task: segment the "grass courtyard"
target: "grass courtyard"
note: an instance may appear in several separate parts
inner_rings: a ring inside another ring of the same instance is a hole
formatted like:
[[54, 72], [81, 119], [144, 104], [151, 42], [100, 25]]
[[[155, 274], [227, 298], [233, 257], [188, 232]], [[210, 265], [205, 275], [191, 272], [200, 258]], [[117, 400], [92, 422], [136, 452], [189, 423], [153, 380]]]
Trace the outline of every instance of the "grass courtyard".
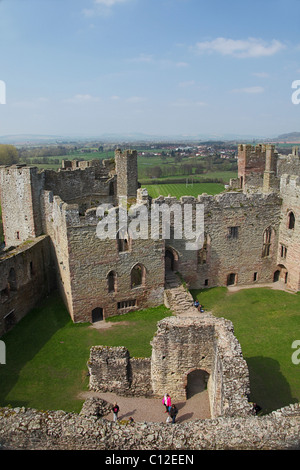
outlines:
[[[138, 312], [132, 312], [122, 316], [112, 318], [113, 327], [99, 331], [88, 324], [73, 324], [59, 296], [54, 292], [49, 298], [31, 312], [11, 331], [1, 338], [6, 343], [6, 365], [0, 365], [0, 406], [22, 406], [40, 409], [62, 409], [66, 411], [80, 412], [83, 401], [78, 398], [79, 393], [87, 390], [88, 381], [86, 364], [89, 358], [89, 350], [91, 346], [99, 344], [110, 346], [122, 345], [128, 348], [132, 357], [150, 357], [151, 351], [150, 342], [156, 330], [156, 325], [159, 320], [172, 313], [163, 306]], [[199, 291], [192, 291], [193, 297], [198, 297], [207, 310], [211, 310], [217, 316], [225, 317], [233, 322], [236, 335], [241, 344], [244, 357], [249, 367], [251, 387], [251, 400], [256, 401], [268, 412], [300, 400], [300, 365], [293, 364], [291, 358], [293, 351], [291, 347], [294, 340], [299, 339], [300, 312], [300, 295], [263, 288], [254, 288], [231, 293], [225, 288], [213, 288]]]

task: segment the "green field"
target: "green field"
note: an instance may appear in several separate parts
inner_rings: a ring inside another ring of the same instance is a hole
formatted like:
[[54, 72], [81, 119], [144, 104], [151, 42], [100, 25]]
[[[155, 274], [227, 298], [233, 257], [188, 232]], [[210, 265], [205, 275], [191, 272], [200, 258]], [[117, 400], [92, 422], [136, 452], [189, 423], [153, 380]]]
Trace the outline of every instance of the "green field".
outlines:
[[[78, 398], [79, 393], [88, 389], [87, 365], [90, 347], [94, 345], [121, 346], [128, 347], [131, 357], [150, 357], [151, 353], [150, 341], [155, 333], [158, 321], [172, 313], [163, 306], [138, 312], [134, 312], [111, 319], [114, 324], [110, 329], [98, 330], [87, 324], [73, 324], [59, 296], [55, 292], [38, 307], [34, 309], [11, 331], [0, 339], [5, 340], [7, 354], [6, 365], [0, 365], [0, 406], [22, 406], [40, 409], [62, 409], [66, 411], [80, 412], [83, 401]], [[250, 374], [251, 394], [250, 399], [259, 403], [266, 413], [300, 400], [300, 365], [293, 364], [291, 358], [293, 351], [291, 347], [293, 341], [299, 339], [299, 327], [300, 295], [263, 288], [254, 288], [231, 293], [224, 287], [191, 292], [197, 296], [206, 309], [212, 311], [215, 316], [227, 318], [233, 322], [235, 333], [241, 345], [244, 358], [247, 362]]]
[[142, 186], [147, 188], [149, 194], [152, 198], [156, 198], [161, 195], [162, 196], [167, 196], [169, 195], [177, 198], [178, 199], [182, 196], [192, 196], [196, 197], [201, 194], [206, 193], [210, 195], [214, 195], [219, 193], [224, 190], [224, 185], [217, 183], [194, 183], [193, 185], [179, 184], [164, 184], [150, 185]]
[[[34, 309], [8, 333], [1, 338], [6, 343], [6, 365], [0, 365], [0, 406], [22, 406], [43, 409], [72, 411], [79, 412], [82, 406], [83, 400], [78, 398], [79, 393], [88, 390], [87, 365], [90, 348], [94, 345], [116, 346], [121, 345], [127, 347], [132, 357], [146, 357], [151, 355], [150, 342], [156, 330], [157, 322], [171, 313], [164, 306], [119, 316], [116, 323], [109, 329], [99, 330], [92, 328], [90, 324], [73, 324], [61, 298], [54, 293], [38, 307]], [[126, 320], [126, 325], [120, 323]]]

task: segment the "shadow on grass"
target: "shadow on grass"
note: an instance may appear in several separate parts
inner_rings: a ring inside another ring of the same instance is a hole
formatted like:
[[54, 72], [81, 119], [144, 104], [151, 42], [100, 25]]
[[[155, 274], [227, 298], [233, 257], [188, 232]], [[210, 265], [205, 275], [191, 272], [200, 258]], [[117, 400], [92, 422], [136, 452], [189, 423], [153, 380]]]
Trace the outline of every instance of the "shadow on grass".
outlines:
[[289, 384], [281, 372], [279, 362], [271, 358], [260, 356], [257, 357], [245, 358], [249, 370], [250, 384], [250, 402], [256, 402], [262, 409], [262, 414], [266, 414], [294, 403], [298, 403], [298, 399], [292, 396]]
[[27, 402], [20, 400], [7, 400], [6, 398], [9, 393], [14, 387], [18, 381], [22, 370], [36, 355], [39, 351], [57, 331], [66, 325], [71, 320], [61, 298], [57, 292], [53, 292], [50, 296], [41, 302], [32, 310], [9, 332], [4, 335], [1, 339], [5, 342], [6, 348], [6, 364], [0, 366], [0, 406], [28, 406]]

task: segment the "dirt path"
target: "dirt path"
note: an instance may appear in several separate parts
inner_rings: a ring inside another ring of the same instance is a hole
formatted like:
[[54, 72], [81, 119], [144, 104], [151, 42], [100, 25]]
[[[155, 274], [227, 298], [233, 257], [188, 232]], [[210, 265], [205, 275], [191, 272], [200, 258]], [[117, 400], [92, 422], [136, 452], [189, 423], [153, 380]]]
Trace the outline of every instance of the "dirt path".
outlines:
[[[129, 417], [133, 417], [136, 422], [155, 422], [162, 423], [166, 421], [167, 414], [160, 398], [126, 397], [121, 397], [113, 393], [108, 392], [104, 393], [87, 391], [80, 394], [79, 398], [84, 399], [92, 397], [102, 398], [111, 404], [117, 402], [120, 408], [119, 419], [129, 419]], [[197, 419], [205, 419], [210, 418], [210, 410], [207, 389], [197, 394], [185, 401], [180, 402], [176, 401], [173, 402], [179, 410], [176, 422], [179, 423]], [[112, 420], [113, 418], [112, 414], [105, 417], [107, 419]]]

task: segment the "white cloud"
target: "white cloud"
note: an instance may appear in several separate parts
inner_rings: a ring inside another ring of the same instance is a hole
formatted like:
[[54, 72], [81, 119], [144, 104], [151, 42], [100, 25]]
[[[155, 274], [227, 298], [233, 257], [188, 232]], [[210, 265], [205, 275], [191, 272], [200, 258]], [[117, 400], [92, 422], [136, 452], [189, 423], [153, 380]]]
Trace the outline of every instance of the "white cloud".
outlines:
[[232, 92], [237, 93], [257, 94], [265, 92], [264, 91], [264, 88], [260, 86], [252, 86], [254, 87], [249, 87], [236, 89], [232, 90]]
[[100, 99], [89, 94], [76, 94], [74, 97], [67, 99], [64, 100], [64, 102], [71, 103], [80, 104], [96, 102], [99, 102]]
[[201, 107], [206, 106], [206, 103], [201, 101], [194, 101], [183, 99], [179, 99], [171, 104], [173, 105], [171, 106], [180, 107]]
[[109, 7], [114, 6], [114, 5], [119, 3], [123, 3], [129, 0], [94, 0], [94, 3], [99, 5], [103, 5]]
[[111, 14], [112, 7], [113, 7], [118, 4], [122, 4], [131, 1], [129, 0], [94, 0], [94, 7], [92, 8], [84, 9], [83, 8], [82, 13], [86, 18], [90, 18], [97, 15], [102, 15], [106, 16]]
[[196, 82], [194, 80], [191, 80], [187, 81], [181, 82], [180, 81], [179, 86], [184, 88], [194, 86]]
[[219, 37], [211, 41], [198, 42], [195, 47], [195, 50], [199, 53], [203, 53], [207, 52], [210, 53], [215, 52], [225, 56], [231, 56], [239, 58], [243, 58], [264, 57], [271, 56], [284, 49], [285, 48], [284, 44], [277, 40], [272, 40], [269, 44], [261, 39], [253, 38], [249, 38], [246, 40], [237, 40]]
[[140, 103], [146, 101], [146, 98], [141, 97], [137, 96], [133, 96], [128, 98], [125, 100], [129, 103]]
[[140, 55], [131, 59], [128, 59], [129, 62], [144, 63], [152, 63], [154, 60], [153, 55], [150, 55], [141, 53]]
[[256, 72], [258, 73], [253, 73], [252, 75], [257, 77], [260, 78], [268, 78], [269, 76], [269, 74], [265, 72]]

